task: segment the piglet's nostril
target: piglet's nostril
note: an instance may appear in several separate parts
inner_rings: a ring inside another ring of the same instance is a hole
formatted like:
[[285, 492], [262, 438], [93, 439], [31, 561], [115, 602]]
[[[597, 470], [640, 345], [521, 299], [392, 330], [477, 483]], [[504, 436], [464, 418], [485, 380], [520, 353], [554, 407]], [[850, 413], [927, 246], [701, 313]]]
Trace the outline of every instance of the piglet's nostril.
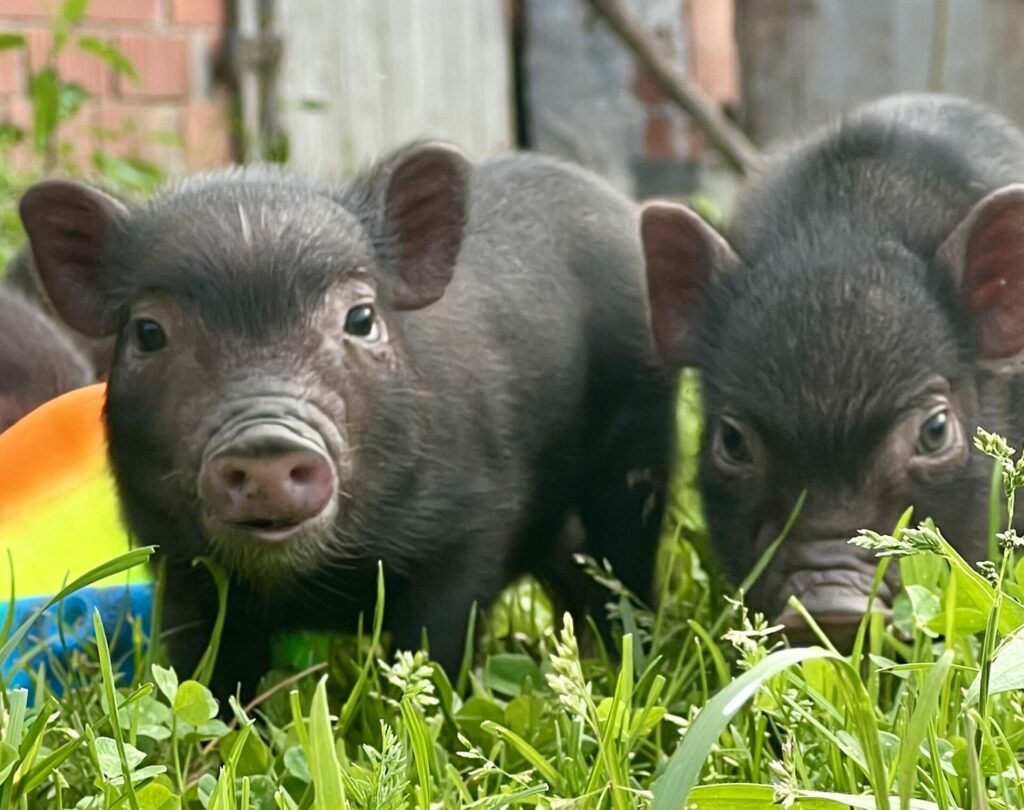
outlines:
[[239, 490], [243, 488], [247, 482], [248, 477], [246, 473], [243, 469], [235, 468], [230, 468], [224, 471], [224, 480], [228, 488], [232, 490]]
[[325, 504], [334, 493], [335, 485], [333, 469], [325, 459], [313, 454], [308, 454], [297, 463], [291, 464], [287, 474], [287, 481], [286, 486], [290, 489], [291, 497], [297, 501], [304, 502], [308, 501], [317, 504]]
[[290, 477], [293, 483], [298, 484], [308, 484], [317, 476], [317, 466], [309, 464], [302, 464], [293, 468], [290, 473]]

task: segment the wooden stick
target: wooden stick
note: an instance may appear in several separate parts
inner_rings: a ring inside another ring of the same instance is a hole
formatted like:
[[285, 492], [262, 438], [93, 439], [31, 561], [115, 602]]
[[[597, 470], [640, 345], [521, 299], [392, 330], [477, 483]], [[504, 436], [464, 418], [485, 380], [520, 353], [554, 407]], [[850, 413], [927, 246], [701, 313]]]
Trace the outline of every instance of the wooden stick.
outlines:
[[691, 80], [679, 72], [674, 64], [664, 56], [638, 21], [624, 8], [619, 0], [587, 0], [590, 6], [611, 28], [620, 40], [630, 49], [667, 97], [687, 113], [707, 136], [710, 142], [738, 174], [745, 175], [760, 156], [760, 152], [741, 130], [731, 123], [719, 110], [714, 102]]

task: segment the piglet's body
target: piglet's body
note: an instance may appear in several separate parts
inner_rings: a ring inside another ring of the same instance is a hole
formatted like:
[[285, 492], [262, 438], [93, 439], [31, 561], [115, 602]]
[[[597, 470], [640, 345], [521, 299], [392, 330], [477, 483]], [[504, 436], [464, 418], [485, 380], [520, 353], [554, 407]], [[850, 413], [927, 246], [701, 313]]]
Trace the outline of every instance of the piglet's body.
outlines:
[[269, 633], [286, 628], [352, 629], [358, 612], [372, 610], [378, 559], [388, 575], [386, 620], [399, 646], [417, 646], [425, 627], [433, 656], [452, 669], [459, 663], [471, 604], [487, 605], [510, 580], [529, 570], [549, 580], [569, 607], [582, 608], [589, 598], [569, 557], [573, 549], [608, 558], [629, 587], [648, 594], [672, 433], [671, 385], [660, 371], [647, 331], [636, 208], [601, 182], [577, 169], [539, 158], [512, 156], [473, 168], [450, 146], [426, 144], [393, 155], [347, 189], [320, 187], [268, 169], [230, 172], [197, 179], [139, 209], [128, 209], [90, 189], [68, 184], [40, 185], [26, 195], [21, 208], [47, 292], [70, 324], [88, 334], [119, 334], [106, 408], [111, 454], [126, 516], [139, 542], [159, 544], [169, 564], [168, 621], [182, 629], [172, 647], [176, 665], [188, 669], [205, 646], [216, 606], [205, 574], [189, 565], [195, 555], [210, 554], [232, 572], [232, 588], [216, 687], [223, 694], [240, 681], [247, 692], [267, 663]]

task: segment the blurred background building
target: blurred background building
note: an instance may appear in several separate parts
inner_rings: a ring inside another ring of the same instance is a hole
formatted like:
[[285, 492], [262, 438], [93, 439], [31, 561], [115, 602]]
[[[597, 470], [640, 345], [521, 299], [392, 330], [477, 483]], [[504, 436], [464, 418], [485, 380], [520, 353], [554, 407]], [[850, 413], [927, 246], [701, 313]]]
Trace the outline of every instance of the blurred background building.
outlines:
[[[92, 0], [81, 31], [114, 43], [134, 62], [140, 78], [135, 83], [83, 54], [62, 53], [60, 69], [91, 92], [86, 111], [75, 119], [71, 140], [139, 155], [176, 174], [245, 159], [285, 159], [302, 169], [348, 174], [409, 137], [432, 136], [455, 140], [477, 158], [518, 145], [560, 155], [590, 166], [636, 196], [691, 193], [699, 188], [727, 199], [731, 174], [704, 136], [586, 0]], [[860, 101], [897, 90], [944, 90], [983, 99], [1024, 125], [1024, 2], [1010, 0], [620, 0], [663, 56], [762, 148], [789, 137]], [[25, 84], [32, 67], [45, 61], [51, 35], [48, 21], [57, 0], [0, 0], [0, 31], [26, 34], [29, 48], [0, 52], [0, 120], [26, 126]]]

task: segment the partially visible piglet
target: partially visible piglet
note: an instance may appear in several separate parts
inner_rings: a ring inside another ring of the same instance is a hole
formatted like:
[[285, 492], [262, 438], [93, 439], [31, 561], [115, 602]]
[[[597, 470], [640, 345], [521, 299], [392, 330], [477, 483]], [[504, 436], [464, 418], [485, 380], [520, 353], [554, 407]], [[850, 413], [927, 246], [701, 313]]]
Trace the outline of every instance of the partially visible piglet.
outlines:
[[94, 378], [87, 362], [58, 327], [41, 310], [15, 294], [0, 288], [0, 432], [5, 430], [30, 411], [47, 401], [70, 390], [90, 384]]
[[82, 354], [90, 361], [96, 377], [103, 378], [109, 373], [114, 347], [114, 339], [110, 337], [93, 337], [87, 336], [63, 323], [43, 287], [35, 267], [29, 246], [26, 246], [15, 255], [7, 267], [2, 286], [11, 290], [44, 311]]

